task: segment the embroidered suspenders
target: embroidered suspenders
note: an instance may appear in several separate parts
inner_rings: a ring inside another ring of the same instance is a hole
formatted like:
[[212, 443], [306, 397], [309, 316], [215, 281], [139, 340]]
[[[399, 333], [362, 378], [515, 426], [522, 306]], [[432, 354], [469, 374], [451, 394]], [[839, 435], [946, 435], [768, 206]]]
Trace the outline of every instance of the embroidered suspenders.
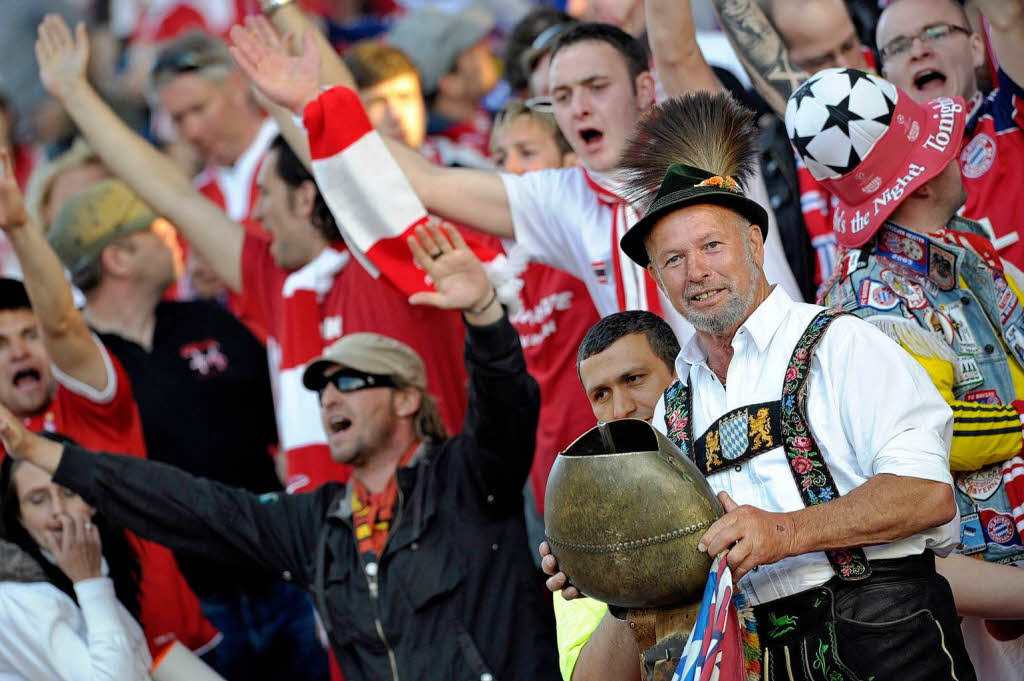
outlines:
[[[843, 312], [838, 310], [824, 310], [813, 319], [797, 343], [787, 368], [780, 401], [745, 406], [731, 411], [721, 417], [698, 439], [694, 440], [691, 417], [692, 411], [692, 394], [688, 385], [677, 381], [665, 392], [666, 424], [669, 438], [708, 476], [782, 445], [790, 466], [790, 470], [806, 507], [819, 504], [841, 496], [808, 425], [806, 407], [809, 368], [814, 351], [829, 325]], [[863, 550], [859, 548], [829, 550], [825, 552], [837, 576], [845, 580], [860, 580], [870, 575], [870, 568]]]

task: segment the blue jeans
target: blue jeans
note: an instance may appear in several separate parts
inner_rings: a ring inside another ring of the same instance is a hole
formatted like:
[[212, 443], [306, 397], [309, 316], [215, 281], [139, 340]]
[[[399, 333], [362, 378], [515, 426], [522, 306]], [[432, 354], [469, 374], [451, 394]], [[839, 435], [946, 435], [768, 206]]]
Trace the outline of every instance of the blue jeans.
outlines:
[[329, 678], [327, 655], [316, 635], [316, 627], [311, 599], [306, 592], [281, 580], [274, 580], [258, 587], [211, 595], [200, 599], [203, 612], [210, 621], [224, 635], [220, 644], [204, 657], [205, 661], [229, 681], [245, 681], [292, 679], [299, 681], [324, 681]]

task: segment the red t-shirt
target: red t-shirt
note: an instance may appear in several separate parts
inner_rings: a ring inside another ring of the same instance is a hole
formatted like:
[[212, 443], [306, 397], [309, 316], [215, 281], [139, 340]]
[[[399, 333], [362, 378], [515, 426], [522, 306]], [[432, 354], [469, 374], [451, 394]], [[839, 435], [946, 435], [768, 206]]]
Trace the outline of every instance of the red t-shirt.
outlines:
[[[53, 400], [43, 412], [23, 420], [31, 431], [59, 432], [71, 438], [86, 448], [146, 458], [141, 421], [128, 376], [117, 360], [100, 345], [108, 367], [109, 382], [106, 391], [100, 392], [56, 371], [59, 381]], [[142, 570], [140, 589], [141, 622], [151, 653], [155, 655], [175, 638], [192, 650], [202, 654], [218, 642], [220, 635], [202, 614], [198, 600], [185, 581], [170, 550], [157, 544], [143, 540], [129, 533], [129, 538], [139, 557]]]
[[1024, 203], [1021, 199], [1024, 187], [1024, 90], [1000, 69], [998, 73], [998, 87], [980, 102], [972, 102], [973, 108], [970, 112], [959, 159], [961, 172], [968, 198], [963, 210], [964, 216], [982, 223], [992, 230], [992, 240], [1001, 257], [1024, 269]]
[[[466, 373], [463, 358], [464, 329], [458, 312], [409, 305], [405, 297], [383, 279], [374, 279], [358, 263], [350, 262], [339, 270], [319, 303], [318, 328], [310, 328], [309, 333], [319, 333], [319, 348], [325, 348], [344, 334], [358, 332], [375, 332], [398, 339], [417, 351], [425, 362], [428, 381], [427, 390], [439, 400], [441, 415], [450, 434], [460, 431], [466, 407]], [[243, 292], [247, 305], [268, 331], [268, 345], [282, 447], [288, 456], [289, 492], [311, 489], [329, 480], [348, 479], [349, 468], [331, 462], [319, 416], [316, 395], [300, 386], [301, 366], [316, 355], [282, 363], [281, 357], [290, 351], [279, 344], [290, 334], [285, 319], [284, 283], [293, 273], [278, 267], [270, 253], [270, 239], [247, 232], [242, 253]], [[301, 432], [294, 435], [300, 420], [305, 420]]]

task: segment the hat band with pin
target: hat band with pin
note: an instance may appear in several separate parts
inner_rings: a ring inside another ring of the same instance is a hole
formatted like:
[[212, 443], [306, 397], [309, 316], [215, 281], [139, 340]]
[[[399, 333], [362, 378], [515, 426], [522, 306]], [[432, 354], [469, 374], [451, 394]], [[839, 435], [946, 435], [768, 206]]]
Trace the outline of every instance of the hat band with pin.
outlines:
[[719, 176], [702, 169], [680, 163], [676, 163], [669, 166], [657, 195], [643, 217], [624, 234], [619, 244], [627, 256], [639, 265], [646, 267], [649, 263], [645, 241], [657, 222], [670, 213], [690, 206], [704, 204], [717, 205], [731, 210], [760, 227], [763, 238], [767, 238], [768, 226], [768, 214], [761, 205], [747, 197], [737, 181], [731, 176]]

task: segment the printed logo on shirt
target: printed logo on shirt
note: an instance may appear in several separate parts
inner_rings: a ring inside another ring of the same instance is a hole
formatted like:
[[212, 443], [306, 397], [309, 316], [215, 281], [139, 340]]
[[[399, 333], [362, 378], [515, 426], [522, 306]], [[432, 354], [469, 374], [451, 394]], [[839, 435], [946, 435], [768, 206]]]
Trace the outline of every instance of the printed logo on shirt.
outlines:
[[607, 264], [605, 260], [591, 262], [591, 266], [594, 274], [597, 279], [599, 284], [607, 284], [609, 281]]
[[191, 370], [203, 378], [211, 377], [223, 373], [228, 370], [229, 363], [227, 357], [222, 351], [218, 341], [210, 339], [200, 341], [187, 344], [180, 348], [180, 356], [187, 361]]
[[341, 337], [343, 329], [342, 317], [340, 315], [324, 317], [320, 325], [320, 331], [322, 340], [326, 342], [332, 341]]
[[984, 175], [993, 165], [997, 149], [995, 141], [988, 135], [983, 133], [977, 135], [965, 146], [960, 155], [960, 159], [962, 175], [969, 179], [976, 179]]

